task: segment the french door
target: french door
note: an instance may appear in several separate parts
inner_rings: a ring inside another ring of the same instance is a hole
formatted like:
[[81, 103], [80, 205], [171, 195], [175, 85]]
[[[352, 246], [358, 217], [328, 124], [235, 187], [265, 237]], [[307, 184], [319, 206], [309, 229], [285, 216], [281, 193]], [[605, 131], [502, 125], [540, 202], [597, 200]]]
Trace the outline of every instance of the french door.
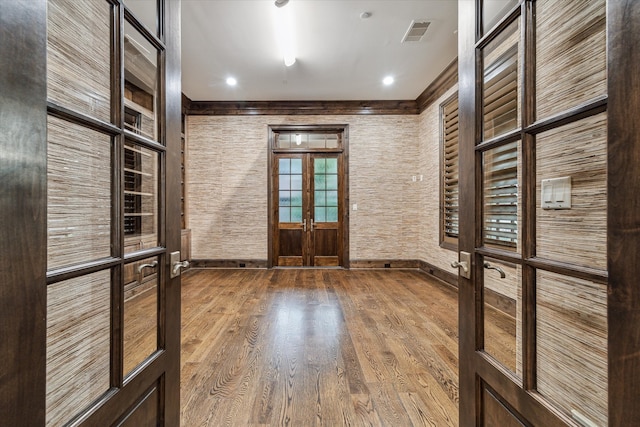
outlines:
[[637, 102], [631, 105], [633, 113], [625, 110], [627, 99], [637, 97], [625, 83], [637, 65], [639, 55], [631, 56], [631, 22], [638, 23], [638, 2], [586, 0], [577, 9], [574, 4], [550, 0], [460, 1], [459, 6], [459, 69], [460, 171], [460, 218], [459, 259], [452, 264], [459, 271], [460, 419], [461, 426], [622, 426], [637, 423], [638, 389], [627, 385], [637, 381], [638, 358], [637, 317], [629, 308], [638, 301], [637, 281], [630, 272], [637, 271], [637, 232], [631, 232], [625, 201], [634, 198], [621, 175], [637, 169], [630, 158], [639, 150], [631, 121], [624, 124], [624, 118], [637, 113]]
[[[180, 281], [171, 256], [180, 249], [180, 1], [137, 2], [116, 0], [76, 1], [72, 0], [1, 2], [2, 42], [15, 41], [13, 48], [0, 50], [0, 62], [25, 75], [0, 84], [3, 93], [10, 94], [16, 114], [11, 120], [18, 128], [12, 147], [2, 147], [4, 180], [9, 197], [3, 197], [2, 239], [16, 245], [18, 258], [11, 260], [13, 275], [2, 277], [2, 325], [9, 318], [19, 336], [4, 333], [1, 360], [14, 360], [10, 366], [3, 364], [0, 385], [2, 423], [9, 425], [121, 425], [126, 426], [179, 425]], [[21, 34], [14, 38], [4, 30]], [[4, 381], [10, 371], [13, 381]]]
[[[321, 140], [323, 141], [315, 152], [301, 152], [282, 150], [282, 141], [292, 133], [283, 135], [280, 131], [275, 138], [281, 150], [272, 153], [271, 159], [272, 249], [273, 266], [335, 267], [344, 265], [345, 201], [345, 168], [342, 151], [337, 151], [334, 146], [338, 144], [337, 134], [329, 134], [337, 138], [328, 137], [325, 133], [308, 133], [304, 136], [311, 142], [311, 148]], [[327, 146], [327, 140], [332, 151], [322, 152]]]

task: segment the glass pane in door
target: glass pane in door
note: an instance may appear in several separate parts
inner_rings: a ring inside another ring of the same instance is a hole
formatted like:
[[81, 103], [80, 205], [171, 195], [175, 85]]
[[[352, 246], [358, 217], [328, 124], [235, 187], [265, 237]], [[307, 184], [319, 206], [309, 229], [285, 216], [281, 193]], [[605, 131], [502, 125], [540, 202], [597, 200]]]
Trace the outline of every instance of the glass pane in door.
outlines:
[[503, 19], [510, 10], [518, 4], [518, 0], [483, 0], [482, 17], [483, 15], [483, 34], [485, 34], [502, 19]]
[[518, 240], [521, 209], [519, 185], [520, 177], [519, 142], [512, 142], [483, 152], [483, 245], [510, 250], [518, 250], [519, 238]]
[[49, 100], [56, 104], [90, 116], [107, 123], [111, 122], [111, 64], [110, 60], [111, 50], [111, 10], [113, 6], [107, 1], [52, 0], [47, 2], [47, 16], [48, 20], [47, 37], [48, 46], [47, 53], [47, 95]]
[[536, 22], [535, 40], [536, 48], [535, 74], [536, 84], [535, 92], [536, 118], [540, 120], [581, 105], [607, 93], [607, 61], [606, 12], [607, 4], [606, 0], [594, 0], [581, 2], [579, 7], [573, 2], [550, 0], [537, 0], [535, 4]]
[[321, 222], [338, 222], [338, 158], [314, 158], [314, 220], [316, 223]]
[[141, 363], [157, 349], [158, 335], [158, 258], [154, 257], [126, 264], [124, 268], [124, 321], [123, 332], [124, 342], [123, 347], [124, 361], [123, 366], [125, 375]]
[[[607, 113], [605, 112], [538, 134], [536, 140], [536, 253], [539, 257], [606, 271], [607, 265]], [[566, 200], [570, 205], [570, 209], [560, 209], [544, 208], [550, 194], [548, 192], [543, 199], [541, 184], [543, 180], [569, 177], [570, 187]]]
[[157, 27], [158, 4], [157, 0], [125, 0], [124, 3], [133, 13], [138, 20], [144, 25], [145, 25], [150, 32], [155, 34], [159, 34]]
[[483, 327], [484, 331], [484, 350], [502, 365], [522, 379], [522, 338], [521, 334], [522, 316], [522, 304], [521, 267], [510, 263], [491, 258], [485, 256], [484, 261], [483, 289], [484, 313]]
[[[537, 279], [536, 292], [537, 391], [569, 416], [578, 413], [582, 418], [592, 421], [590, 425], [607, 426], [608, 392], [607, 317], [607, 285], [540, 270], [536, 274]], [[629, 419], [630, 425], [636, 424]]]
[[521, 121], [519, 112], [521, 79], [518, 73], [518, 54], [520, 33], [517, 19], [501, 34], [487, 45], [482, 51], [484, 66], [482, 89], [483, 111], [483, 138], [486, 140], [503, 134], [519, 127]]
[[106, 392], [110, 386], [111, 271], [109, 269], [52, 284], [47, 287], [46, 406], [47, 425], [63, 425], [82, 408], [86, 407]]
[[158, 153], [139, 145], [127, 141], [124, 152], [124, 213], [125, 254], [139, 250], [158, 246], [158, 184], [159, 158]]
[[281, 158], [278, 162], [278, 166], [279, 214], [279, 222], [284, 223], [299, 223], [303, 221], [302, 178], [302, 159], [296, 158]]
[[112, 148], [111, 137], [81, 126], [49, 115], [48, 122], [47, 171], [48, 200], [47, 219], [47, 268], [52, 269], [109, 257], [111, 253], [111, 180]]
[[[125, 129], [155, 141], [159, 141], [158, 122], [159, 89], [158, 68], [158, 51], [147, 39], [128, 22], [125, 22], [124, 47], [124, 66], [125, 80], [124, 101], [125, 107], [131, 112], [125, 116]], [[131, 121], [131, 115], [135, 116], [136, 120]]]

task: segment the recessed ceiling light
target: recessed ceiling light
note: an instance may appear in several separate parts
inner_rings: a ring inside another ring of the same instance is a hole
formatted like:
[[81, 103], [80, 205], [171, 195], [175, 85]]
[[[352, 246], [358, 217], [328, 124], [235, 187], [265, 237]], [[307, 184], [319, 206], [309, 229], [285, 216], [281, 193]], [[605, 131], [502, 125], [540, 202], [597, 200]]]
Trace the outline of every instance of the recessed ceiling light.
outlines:
[[228, 77], [226, 80], [227, 85], [231, 86], [235, 86], [237, 84], [237, 80], [233, 77]]
[[388, 86], [394, 83], [394, 78], [391, 76], [386, 76], [383, 80], [383, 84]]

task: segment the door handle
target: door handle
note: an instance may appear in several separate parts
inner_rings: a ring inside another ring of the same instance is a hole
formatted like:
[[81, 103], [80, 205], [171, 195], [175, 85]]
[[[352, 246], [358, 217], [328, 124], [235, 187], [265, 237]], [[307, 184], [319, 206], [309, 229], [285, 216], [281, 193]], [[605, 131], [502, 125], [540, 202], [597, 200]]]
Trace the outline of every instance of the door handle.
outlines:
[[148, 268], [155, 268], [157, 265], [157, 261], [152, 261], [154, 262], [139, 265], [137, 269], [138, 273], [141, 273], [143, 269]]
[[314, 228], [315, 224], [314, 219], [311, 219], [310, 230], [312, 233], [314, 230]]
[[469, 279], [471, 278], [471, 269], [470, 271], [471, 263], [471, 255], [467, 252], [461, 251], [459, 254], [459, 261], [453, 261], [450, 265], [454, 268], [458, 268], [460, 276]]
[[500, 275], [500, 278], [505, 278], [506, 276], [504, 270], [503, 271], [500, 267], [494, 266], [492, 266], [489, 262], [485, 261], [483, 265], [485, 269], [490, 269], [498, 271]]
[[303, 221], [303, 232], [306, 232], [307, 230], [307, 223], [305, 218]]
[[154, 262], [142, 264], [137, 267], [138, 284], [142, 284], [143, 276], [143, 270], [146, 268], [156, 268], [156, 267], [158, 263], [157, 261], [152, 261]]
[[180, 269], [182, 268], [186, 268], [190, 265], [189, 261], [185, 260], [186, 261], [180, 261], [180, 251], [175, 251], [170, 254], [171, 271], [170, 278], [175, 278], [181, 274]]
[[175, 262], [172, 266], [172, 277], [175, 277], [180, 274], [180, 268], [186, 268], [190, 265], [189, 261], [185, 260], [186, 261], [179, 262]]
[[451, 264], [452, 267], [457, 268], [461, 268], [464, 273], [468, 272], [468, 266], [467, 262], [463, 261], [459, 262], [460, 261], [453, 261]]

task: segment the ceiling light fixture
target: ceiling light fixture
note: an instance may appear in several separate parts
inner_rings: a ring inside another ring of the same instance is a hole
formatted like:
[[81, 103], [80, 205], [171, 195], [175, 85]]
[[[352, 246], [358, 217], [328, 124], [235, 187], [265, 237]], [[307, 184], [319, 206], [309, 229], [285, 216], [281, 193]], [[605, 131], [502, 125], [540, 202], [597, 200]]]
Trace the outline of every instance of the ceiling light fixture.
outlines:
[[283, 8], [288, 2], [288, 0], [276, 0], [275, 3], [276, 8], [275, 19], [275, 26], [278, 44], [285, 66], [290, 67], [296, 62], [294, 43], [294, 33], [292, 11], [292, 7]]
[[383, 84], [387, 86], [388, 86], [394, 83], [394, 78], [391, 76], [386, 76], [383, 80]]
[[233, 77], [228, 77], [226, 80], [227, 85], [231, 86], [235, 86], [237, 84], [237, 80]]
[[296, 60], [295, 56], [291, 55], [285, 55], [283, 59], [284, 59], [284, 62], [285, 66], [289, 67], [295, 64]]

